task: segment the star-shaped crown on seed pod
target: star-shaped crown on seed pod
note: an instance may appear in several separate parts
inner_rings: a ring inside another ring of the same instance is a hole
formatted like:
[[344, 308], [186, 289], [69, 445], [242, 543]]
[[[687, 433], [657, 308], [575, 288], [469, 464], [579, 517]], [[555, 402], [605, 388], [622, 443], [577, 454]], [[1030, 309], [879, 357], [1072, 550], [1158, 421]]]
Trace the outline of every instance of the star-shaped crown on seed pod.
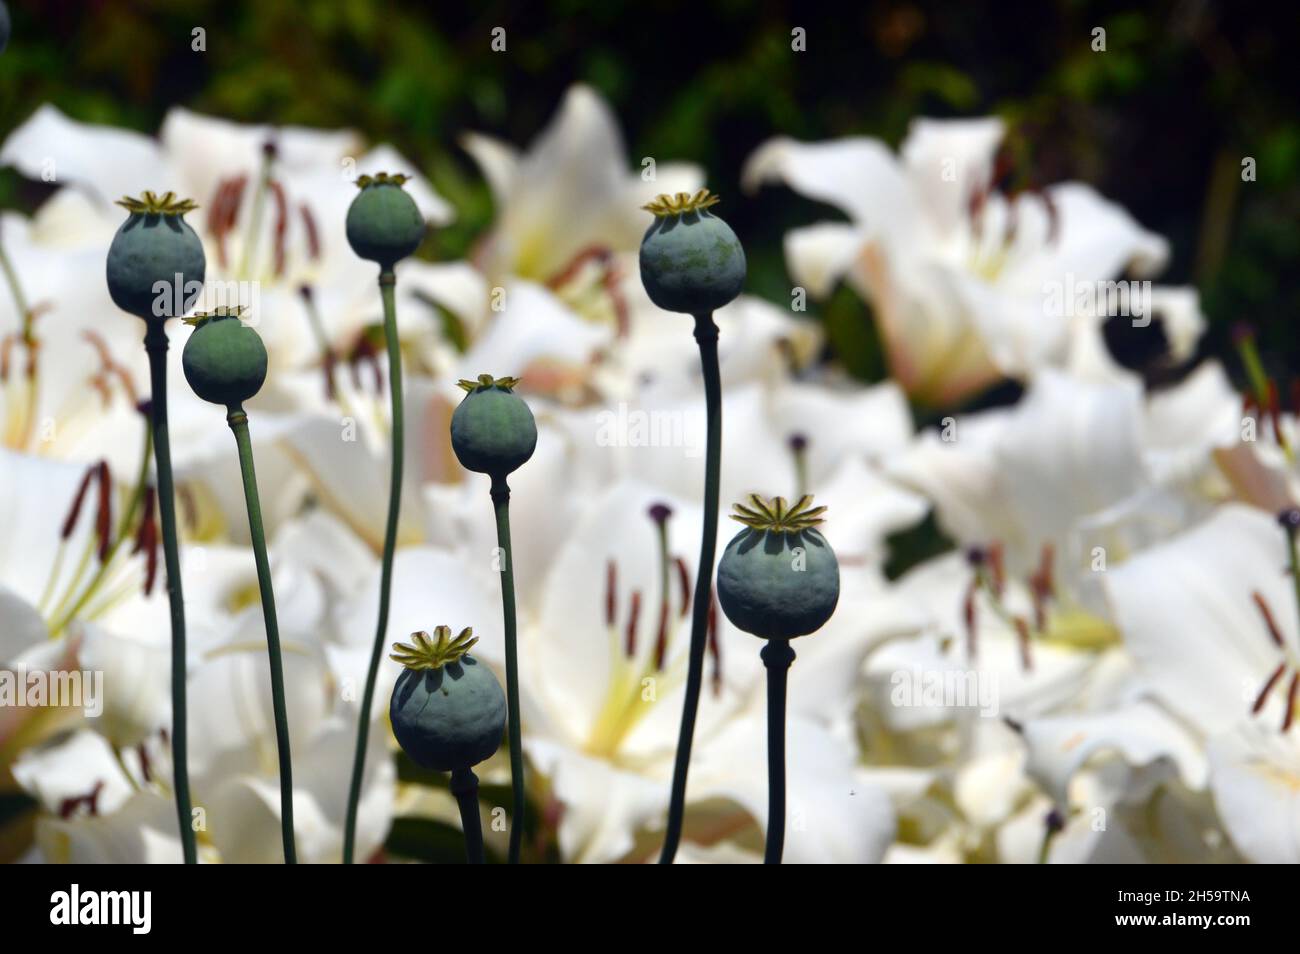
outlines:
[[392, 184], [401, 187], [405, 182], [409, 181], [411, 177], [404, 174], [390, 174], [382, 171], [373, 175], [363, 174], [357, 177], [355, 184], [360, 190], [372, 185]]
[[823, 522], [822, 515], [826, 510], [826, 506], [812, 507], [813, 496], [803, 495], [793, 506], [789, 506], [783, 497], [775, 497], [769, 501], [756, 494], [751, 494], [748, 499], [749, 506], [739, 503], [733, 505], [735, 512], [730, 517], [755, 530], [795, 533], [812, 528]]
[[151, 191], [146, 191], [138, 198], [125, 196], [115, 203], [133, 213], [145, 214], [180, 215], [196, 210], [199, 206], [192, 199], [179, 199], [173, 191], [169, 191], [160, 196]]
[[240, 318], [246, 309], [244, 305], [235, 305], [231, 306], [219, 306], [210, 311], [197, 312], [190, 316], [182, 318], [182, 322], [196, 328], [200, 327], [212, 319], [221, 318]]
[[509, 391], [519, 384], [519, 379], [514, 377], [507, 377], [495, 378], [489, 374], [479, 374], [476, 382], [461, 378], [458, 382], [458, 386], [467, 392], [472, 392], [497, 387]]
[[713, 194], [706, 188], [702, 188], [693, 194], [678, 191], [675, 195], [661, 194], [641, 208], [659, 217], [678, 216], [707, 209], [720, 202], [720, 196]]
[[478, 640], [472, 636], [472, 627], [466, 627], [452, 640], [449, 626], [436, 626], [434, 633], [436, 640], [432, 640], [426, 631], [412, 633], [411, 644], [392, 643], [393, 652], [389, 658], [411, 670], [433, 670], [460, 660]]

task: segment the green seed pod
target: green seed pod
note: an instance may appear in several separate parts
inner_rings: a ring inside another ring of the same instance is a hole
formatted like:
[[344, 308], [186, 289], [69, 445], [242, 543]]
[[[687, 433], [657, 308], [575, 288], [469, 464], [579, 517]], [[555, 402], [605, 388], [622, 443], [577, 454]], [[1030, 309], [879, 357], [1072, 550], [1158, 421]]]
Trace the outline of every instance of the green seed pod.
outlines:
[[229, 407], [239, 406], [259, 391], [266, 377], [268, 361], [267, 351], [258, 333], [239, 319], [240, 309], [222, 309], [209, 313], [200, 313], [185, 321], [196, 326], [183, 348], [182, 361], [184, 374], [194, 392], [205, 401]]
[[769, 502], [751, 494], [749, 506], [736, 504], [732, 518], [747, 525], [727, 546], [717, 568], [717, 591], [719, 602], [728, 619], [741, 630], [766, 639], [788, 639], [815, 632], [832, 616], [839, 597], [839, 572], [836, 557], [828, 542], [815, 528], [825, 507], [811, 508], [812, 496], [804, 496], [791, 508], [780, 496]]
[[108, 252], [106, 274], [110, 295], [119, 308], [147, 321], [162, 321], [185, 314], [198, 298], [205, 278], [206, 262], [202, 241], [183, 218], [184, 214], [198, 207], [190, 199], [178, 200], [172, 191], [160, 197], [146, 191], [140, 199], [127, 197], [116, 203], [128, 209], [129, 215], [114, 237]]
[[390, 717], [393, 731], [403, 750], [420, 766], [437, 772], [469, 768], [493, 755], [500, 745], [507, 717], [507, 700], [492, 670], [466, 654], [476, 641], [468, 627], [452, 640], [448, 626], [435, 628], [436, 643], [424, 632], [413, 633], [411, 645], [395, 644], [391, 658], [406, 667], [396, 682], [390, 701]]
[[381, 172], [375, 176], [363, 175], [356, 180], [360, 191], [349, 207], [346, 219], [346, 232], [349, 243], [358, 257], [378, 263], [384, 271], [390, 270], [397, 262], [413, 253], [421, 243], [425, 230], [425, 222], [415, 202], [401, 187], [408, 177], [404, 175], [391, 175]]
[[693, 195], [678, 192], [676, 196], [661, 195], [643, 208], [655, 215], [655, 220], [643, 238], [640, 249], [640, 269], [643, 284], [653, 303], [664, 310], [695, 315], [707, 314], [729, 303], [742, 291], [746, 275], [746, 259], [740, 240], [725, 222], [707, 210], [720, 199], [704, 188]]
[[481, 374], [477, 381], [460, 380], [459, 386], [468, 392], [453, 414], [451, 425], [451, 437], [453, 449], [459, 461], [466, 469], [496, 477], [505, 477], [531, 458], [537, 442], [537, 431], [533, 414], [526, 403], [511, 390], [519, 382], [514, 378], [494, 379], [491, 375]]

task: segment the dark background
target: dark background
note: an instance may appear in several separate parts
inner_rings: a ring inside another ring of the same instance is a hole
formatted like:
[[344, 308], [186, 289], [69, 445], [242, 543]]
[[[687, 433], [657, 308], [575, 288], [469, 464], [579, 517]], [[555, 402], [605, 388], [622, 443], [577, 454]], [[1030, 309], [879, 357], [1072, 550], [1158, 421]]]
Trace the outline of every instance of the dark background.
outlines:
[[[1172, 241], [1174, 255], [1164, 281], [1197, 284], [1213, 326], [1204, 349], [1233, 361], [1229, 326], [1243, 318], [1260, 327], [1266, 364], [1283, 378], [1300, 365], [1300, 346], [1290, 328], [1300, 297], [1294, 262], [1300, 252], [1300, 117], [1297, 107], [1299, 16], [1293, 3], [1156, 2], [1138, 5], [1080, 0], [1028, 3], [884, 2], [814, 6], [802, 3], [454, 3], [311, 0], [240, 3], [202, 0], [10, 0], [15, 36], [0, 61], [0, 135], [8, 132], [45, 100], [78, 118], [154, 132], [173, 103], [238, 120], [358, 128], [375, 141], [388, 140], [424, 168], [459, 211], [458, 223], [436, 235], [432, 255], [459, 257], [492, 216], [491, 200], [476, 168], [454, 142], [464, 130], [490, 131], [522, 146], [542, 128], [571, 82], [586, 81], [605, 94], [620, 117], [629, 145], [629, 168], [643, 156], [696, 160], [708, 169], [710, 185], [729, 199], [727, 215], [751, 254], [751, 290], [782, 302], [789, 298], [780, 240], [787, 228], [837, 214], [779, 188], [739, 202], [738, 175], [745, 156], [772, 134], [817, 140], [856, 133], [900, 142], [910, 117], [999, 114], [1012, 122], [1013, 187], [1083, 178]], [[867, 381], [885, 371], [864, 305], [843, 290], [821, 309], [837, 358]], [[43, 193], [10, 173], [0, 173], [0, 205], [31, 209]], [[793, 26], [807, 30], [807, 52], [790, 52]], [[507, 53], [490, 50], [491, 29], [507, 30]], [[207, 52], [191, 52], [190, 30], [207, 30]], [[1240, 180], [1245, 155], [1257, 160], [1257, 182]], [[1106, 29], [1107, 52], [1091, 51], [1092, 29]]]

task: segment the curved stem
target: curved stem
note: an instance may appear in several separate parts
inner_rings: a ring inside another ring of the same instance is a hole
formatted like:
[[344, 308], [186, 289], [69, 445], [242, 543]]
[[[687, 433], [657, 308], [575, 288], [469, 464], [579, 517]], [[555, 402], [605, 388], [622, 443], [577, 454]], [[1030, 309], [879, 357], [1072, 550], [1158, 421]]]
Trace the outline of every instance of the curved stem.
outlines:
[[782, 859], [785, 827], [786, 801], [785, 757], [785, 719], [788, 670], [795, 658], [795, 653], [788, 641], [773, 639], [766, 644], [760, 654], [767, 670], [768, 768], [769, 790], [768, 825], [764, 864], [780, 864]]
[[667, 825], [660, 864], [672, 864], [680, 841], [684, 817], [687, 778], [695, 724], [703, 678], [704, 659], [707, 647], [707, 621], [712, 592], [712, 579], [717, 536], [721, 442], [721, 388], [717, 352], [718, 330], [711, 313], [695, 316], [695, 337], [699, 346], [705, 391], [707, 422], [706, 468], [703, 508], [703, 527], [693, 606], [688, 670]]
[[265, 626], [270, 669], [272, 701], [277, 743], [281, 797], [281, 823], [285, 864], [297, 864], [294, 836], [292, 771], [289, 730], [286, 710], [283, 668], [276, 610], [247, 418], [241, 406], [235, 405], [228, 409], [227, 420], [236, 440], [256, 566]]
[[172, 726], [171, 739], [175, 797], [185, 864], [197, 864], [197, 850], [193, 823], [187, 759], [187, 669], [185, 621], [168, 427], [166, 354], [168, 349], [168, 340], [161, 320], [151, 320], [144, 341], [150, 364], [151, 386], [151, 422], [157, 481], [157, 500], [162, 538], [171, 621]]
[[470, 767], [454, 770], [451, 778], [450, 791], [456, 798], [459, 806], [466, 847], [467, 864], [485, 864], [484, 848], [478, 800], [478, 779]]
[[505, 643], [508, 716], [508, 736], [514, 806], [510, 830], [508, 863], [517, 864], [519, 859], [526, 802], [522, 741], [517, 650], [517, 629], [509, 518], [509, 488], [505, 477], [493, 476], [490, 491], [495, 513], [498, 548], [502, 553], [501, 582]]
[[357, 739], [348, 800], [344, 837], [343, 864], [352, 864], [354, 855], [356, 818], [364, 774], [372, 705], [378, 668], [387, 632], [394, 552], [401, 504], [404, 446], [404, 417], [400, 344], [396, 325], [395, 290], [395, 274], [390, 270], [382, 270], [379, 277], [389, 369], [391, 409], [391, 463], [389, 501], [382, 559], [378, 617], [375, 638], [360, 710]]

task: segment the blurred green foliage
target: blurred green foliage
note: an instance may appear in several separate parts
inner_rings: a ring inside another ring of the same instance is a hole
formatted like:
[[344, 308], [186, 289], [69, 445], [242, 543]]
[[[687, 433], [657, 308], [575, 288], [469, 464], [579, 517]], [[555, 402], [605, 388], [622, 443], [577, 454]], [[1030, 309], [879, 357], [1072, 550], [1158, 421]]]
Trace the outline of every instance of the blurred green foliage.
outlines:
[[[913, 116], [1001, 114], [1013, 123], [1022, 182], [1040, 184], [1074, 177], [1089, 181], [1172, 241], [1174, 256], [1165, 281], [1198, 284], [1214, 326], [1206, 347], [1229, 356], [1228, 324], [1246, 318], [1262, 327], [1264, 351], [1275, 372], [1300, 367], [1300, 343], [1289, 327], [1300, 298], [1294, 259], [1300, 248], [1300, 112], [1296, 111], [1298, 8], [1192, 0], [1128, 4], [1087, 0], [954, 4], [922, 0], [813, 7], [802, 2], [600, 4], [561, 0], [537, 3], [334, 0], [121, 0], [10, 0], [15, 36], [0, 62], [0, 134], [6, 133], [47, 100], [80, 119], [155, 131], [173, 103], [244, 121], [356, 127], [375, 140], [388, 140], [421, 165], [459, 209], [458, 222], [436, 236], [435, 255], [460, 256], [492, 216], [491, 199], [476, 169], [455, 143], [461, 131], [484, 130], [524, 144], [542, 128], [571, 82], [586, 81], [604, 93], [621, 117], [633, 164], [643, 156], [701, 162], [751, 253], [751, 289], [776, 301], [789, 300], [780, 239], [789, 227], [837, 214], [779, 188], [736, 202], [741, 163], [756, 145], [778, 132], [807, 140], [865, 133], [897, 144]], [[831, 342], [853, 374], [872, 380], [885, 371], [866, 310], [853, 296], [838, 296], [816, 313], [831, 320]], [[41, 192], [10, 174], [0, 177], [0, 205], [31, 207]], [[1258, 181], [1241, 181], [1242, 158], [1257, 160]], [[791, 51], [791, 29], [806, 29], [807, 51]], [[507, 52], [492, 51], [491, 30], [506, 28]], [[191, 30], [206, 30], [206, 52], [191, 50]], [[1092, 50], [1093, 30], [1106, 29], [1106, 52]]]

